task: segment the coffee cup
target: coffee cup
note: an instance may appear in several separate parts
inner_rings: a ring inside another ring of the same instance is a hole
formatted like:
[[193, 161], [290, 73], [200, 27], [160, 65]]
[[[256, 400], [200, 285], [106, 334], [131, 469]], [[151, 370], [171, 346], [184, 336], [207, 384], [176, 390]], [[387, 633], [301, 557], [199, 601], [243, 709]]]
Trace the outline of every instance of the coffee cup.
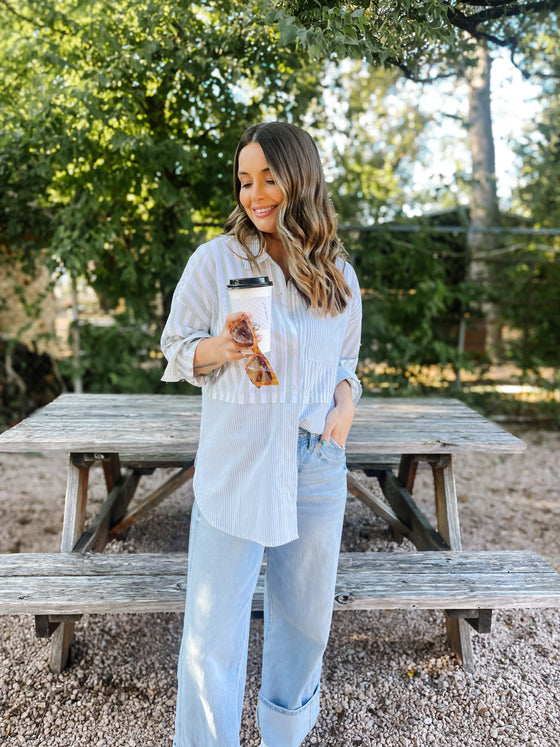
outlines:
[[260, 338], [259, 347], [263, 353], [270, 351], [271, 343], [271, 317], [272, 283], [267, 276], [259, 276], [246, 278], [230, 279], [228, 286], [229, 299], [232, 312], [244, 312], [248, 315], [253, 326]]

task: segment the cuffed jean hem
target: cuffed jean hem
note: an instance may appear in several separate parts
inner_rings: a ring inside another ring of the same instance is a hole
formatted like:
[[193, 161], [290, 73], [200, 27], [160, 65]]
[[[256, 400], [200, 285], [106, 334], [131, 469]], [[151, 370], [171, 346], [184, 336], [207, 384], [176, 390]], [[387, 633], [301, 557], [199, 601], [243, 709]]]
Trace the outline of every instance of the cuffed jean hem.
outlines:
[[259, 692], [257, 710], [257, 718], [259, 730], [264, 744], [268, 747], [299, 747], [316, 722], [319, 714], [319, 686], [312, 697], [300, 708], [293, 710], [283, 708], [269, 701]]

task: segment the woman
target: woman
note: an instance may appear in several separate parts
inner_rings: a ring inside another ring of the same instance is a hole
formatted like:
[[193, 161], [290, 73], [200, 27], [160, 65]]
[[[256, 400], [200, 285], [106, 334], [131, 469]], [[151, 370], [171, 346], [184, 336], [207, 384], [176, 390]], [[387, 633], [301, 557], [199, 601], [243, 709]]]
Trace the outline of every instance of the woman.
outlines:
[[[347, 491], [344, 448], [361, 388], [355, 373], [360, 339], [361, 299], [357, 280], [337, 237], [334, 213], [328, 197], [318, 151], [310, 135], [294, 125], [278, 122], [255, 125], [244, 132], [235, 154], [234, 177], [237, 206], [227, 221], [223, 235], [199, 247], [190, 259], [175, 292], [170, 315], [162, 337], [162, 349], [168, 361], [163, 381], [187, 380], [202, 387], [202, 417], [194, 483], [195, 500], [191, 522], [184, 631], [179, 660], [175, 747], [239, 747], [239, 732], [244, 692], [251, 603], [262, 562], [266, 556], [263, 661], [257, 716], [263, 747], [297, 747], [317, 721], [321, 666], [330, 626], [341, 532]], [[227, 286], [232, 278], [268, 276], [273, 283], [271, 349], [267, 356], [279, 383], [275, 386], [256, 386], [246, 374], [244, 358], [230, 329], [241, 313], [229, 313]]]

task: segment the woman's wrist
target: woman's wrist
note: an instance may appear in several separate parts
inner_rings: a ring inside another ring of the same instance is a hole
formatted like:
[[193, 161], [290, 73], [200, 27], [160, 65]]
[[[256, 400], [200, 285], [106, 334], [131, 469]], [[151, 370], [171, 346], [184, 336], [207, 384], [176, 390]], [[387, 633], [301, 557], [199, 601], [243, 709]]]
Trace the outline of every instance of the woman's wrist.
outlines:
[[350, 383], [346, 378], [345, 380], [340, 381], [335, 388], [334, 397], [335, 406], [340, 409], [351, 408], [353, 411], [354, 407], [352, 393], [352, 388]]
[[213, 371], [229, 361], [235, 361], [243, 358], [242, 354], [235, 344], [231, 336], [229, 325], [234, 321], [241, 317], [242, 313], [236, 312], [227, 316], [223, 328], [219, 335], [202, 339], [196, 346], [193, 361], [193, 372], [200, 375], [209, 374]]
[[193, 362], [193, 370], [195, 374], [202, 375], [211, 373], [215, 369], [220, 367], [225, 361], [220, 354], [219, 346], [216, 343], [218, 338], [212, 337], [201, 340], [196, 347]]

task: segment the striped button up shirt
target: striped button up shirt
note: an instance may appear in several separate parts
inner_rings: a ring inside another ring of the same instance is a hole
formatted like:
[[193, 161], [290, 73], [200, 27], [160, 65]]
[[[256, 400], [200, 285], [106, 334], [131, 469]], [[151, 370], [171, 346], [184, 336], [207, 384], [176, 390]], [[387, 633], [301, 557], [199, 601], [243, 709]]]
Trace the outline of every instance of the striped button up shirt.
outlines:
[[[286, 282], [282, 269], [266, 253], [258, 258], [258, 273], [243, 256], [243, 250], [233, 237], [221, 236], [197, 248], [190, 258], [175, 291], [169, 316], [162, 336], [161, 347], [168, 362], [162, 381], [185, 380], [202, 387], [202, 411], [199, 447], [195, 463], [194, 492], [201, 512], [212, 525], [224, 532], [268, 546], [282, 545], [297, 538], [297, 440], [300, 427], [318, 435], [322, 432], [327, 413], [334, 405], [333, 394], [337, 384], [346, 378], [351, 384], [354, 402], [361, 396], [361, 386], [355, 374], [361, 335], [361, 295], [354, 269], [344, 262], [344, 276], [352, 291], [352, 296], [345, 310], [337, 316], [322, 317], [308, 308], [303, 298], [291, 283]], [[257, 388], [246, 375], [244, 360], [229, 362], [207, 375], [198, 375], [193, 370], [194, 351], [200, 340], [220, 334], [230, 310], [227, 286], [231, 279], [256, 275], [269, 275], [273, 283], [271, 327], [271, 350], [266, 355], [278, 377], [279, 385]]]

